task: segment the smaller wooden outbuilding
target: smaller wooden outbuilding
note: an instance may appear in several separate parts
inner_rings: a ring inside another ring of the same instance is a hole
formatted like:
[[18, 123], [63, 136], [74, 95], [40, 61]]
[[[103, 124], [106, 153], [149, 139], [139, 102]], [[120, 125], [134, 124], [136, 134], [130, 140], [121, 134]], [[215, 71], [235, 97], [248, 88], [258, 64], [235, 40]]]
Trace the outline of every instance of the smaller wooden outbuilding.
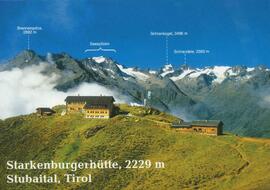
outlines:
[[37, 115], [42, 116], [49, 116], [55, 114], [56, 112], [50, 108], [44, 107], [40, 107], [36, 109], [36, 111]]
[[222, 135], [223, 131], [223, 122], [218, 120], [199, 120], [201, 121], [184, 122], [172, 123], [171, 127], [174, 128], [179, 131], [184, 132], [191, 132], [204, 134], [209, 135], [216, 135], [214, 136]]

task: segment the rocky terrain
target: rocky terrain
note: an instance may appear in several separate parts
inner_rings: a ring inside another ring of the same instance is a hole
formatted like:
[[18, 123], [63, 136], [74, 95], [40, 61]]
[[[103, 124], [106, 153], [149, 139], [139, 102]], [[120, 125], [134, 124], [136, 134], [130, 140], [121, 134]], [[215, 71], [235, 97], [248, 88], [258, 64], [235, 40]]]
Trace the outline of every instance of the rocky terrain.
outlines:
[[84, 82], [91, 83], [93, 82], [108, 88], [116, 90], [120, 93], [130, 98], [133, 103], [142, 104], [144, 99], [148, 97], [148, 92], [151, 91], [151, 98], [147, 100], [151, 106], [184, 118], [185, 120], [200, 119], [217, 119], [222, 120], [225, 124], [225, 130], [246, 136], [266, 137], [270, 137], [270, 103], [269, 99], [270, 81], [270, 71], [268, 68], [261, 66], [250, 68], [243, 66], [217, 66], [201, 68], [192, 68], [187, 65], [183, 65], [175, 68], [171, 65], [166, 65], [159, 70], [143, 70], [139, 68], [128, 68], [114, 60], [103, 57], [96, 57], [85, 59], [76, 59], [65, 53], [55, 54], [49, 53], [45, 56], [41, 56], [33, 51], [23, 51], [12, 59], [6, 64], [1, 66], [2, 71], [11, 70], [15, 68], [25, 68], [32, 65], [46, 64], [46, 68], [41, 72], [45, 75], [50, 75], [54, 72], [58, 77], [54, 88], [63, 92], [75, 87]]

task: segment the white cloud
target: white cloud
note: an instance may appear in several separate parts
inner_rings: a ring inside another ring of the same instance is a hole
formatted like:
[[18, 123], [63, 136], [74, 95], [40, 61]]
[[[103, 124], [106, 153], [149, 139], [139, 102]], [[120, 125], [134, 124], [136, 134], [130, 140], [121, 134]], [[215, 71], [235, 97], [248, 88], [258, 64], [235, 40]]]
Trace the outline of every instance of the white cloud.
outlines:
[[268, 86], [263, 86], [265, 87], [261, 87], [257, 89], [250, 89], [250, 95], [253, 99], [251, 100], [255, 100], [257, 101], [257, 105], [261, 107], [262, 108], [263, 108], [269, 109], [270, 107], [270, 87]]
[[263, 108], [270, 108], [270, 97], [269, 93], [270, 95], [270, 90], [266, 90], [265, 92], [262, 92], [258, 95], [260, 95], [258, 103], [259, 103], [259, 107], [260, 106]]
[[104, 87], [94, 83], [83, 83], [75, 88], [71, 89], [66, 92], [59, 91], [54, 88], [56, 86], [56, 82], [59, 76], [55, 74], [51, 74], [50, 76], [42, 74], [42, 71], [49, 65], [46, 63], [39, 64], [41, 65], [32, 66], [22, 69], [15, 68], [9, 71], [0, 72], [0, 91], [1, 89], [0, 97], [1, 101], [0, 108], [0, 117], [1, 119], [18, 115], [22, 114], [26, 114], [34, 112], [37, 107], [44, 107], [42, 106], [50, 107], [61, 104], [64, 104], [64, 99], [69, 95], [90, 95], [94, 96], [103, 95], [110, 95], [114, 96], [117, 102], [129, 102], [129, 99], [126, 97], [121, 95], [115, 91]]
[[194, 115], [189, 112], [183, 108], [182, 109], [178, 108], [176, 110], [176, 108], [172, 110], [171, 109], [171, 114], [176, 116], [177, 117], [178, 117], [184, 120], [185, 121], [189, 121], [198, 120], [198, 118]]

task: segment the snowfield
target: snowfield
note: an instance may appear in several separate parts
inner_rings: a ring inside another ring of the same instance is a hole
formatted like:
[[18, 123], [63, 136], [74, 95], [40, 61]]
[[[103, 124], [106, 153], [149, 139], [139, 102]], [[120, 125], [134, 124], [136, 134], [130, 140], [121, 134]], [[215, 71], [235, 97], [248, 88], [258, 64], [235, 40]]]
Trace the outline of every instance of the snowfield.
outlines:
[[133, 68], [125, 68], [121, 65], [117, 65], [120, 70], [124, 73], [126, 73], [126, 74], [131, 76], [137, 79], [142, 80], [146, 80], [150, 77], [142, 72], [138, 71], [137, 71]]

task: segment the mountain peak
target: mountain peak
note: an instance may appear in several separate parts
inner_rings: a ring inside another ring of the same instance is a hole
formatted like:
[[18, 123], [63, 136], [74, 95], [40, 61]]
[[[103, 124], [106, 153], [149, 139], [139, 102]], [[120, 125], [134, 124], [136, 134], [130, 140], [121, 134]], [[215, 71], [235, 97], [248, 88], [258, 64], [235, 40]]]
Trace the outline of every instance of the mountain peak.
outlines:
[[104, 64], [104, 63], [106, 64], [110, 64], [114, 63], [116, 64], [117, 62], [111, 58], [110, 57], [98, 56], [96, 57], [92, 57], [88, 58], [88, 61], [99, 64]]
[[13, 65], [19, 67], [24, 67], [28, 65], [39, 63], [39, 62], [43, 60], [42, 59], [37, 53], [36, 55], [36, 52], [32, 50], [24, 50], [18, 54], [10, 61], [11, 65]]
[[161, 70], [161, 74], [159, 74], [163, 77], [164, 77], [169, 74], [174, 72], [174, 68], [173, 68], [172, 64], [166, 64], [166, 66], [165, 64]]
[[161, 69], [165, 72], [171, 70], [173, 70], [173, 68], [172, 64], [165, 64], [163, 68]]
[[102, 56], [98, 56], [100, 57], [92, 57], [92, 61], [93, 60], [97, 63], [101, 63], [106, 61], [106, 58]]
[[18, 54], [17, 55], [15, 58], [24, 57], [31, 58], [35, 56], [36, 55], [37, 55], [35, 51], [33, 50], [24, 50], [22, 51]]

